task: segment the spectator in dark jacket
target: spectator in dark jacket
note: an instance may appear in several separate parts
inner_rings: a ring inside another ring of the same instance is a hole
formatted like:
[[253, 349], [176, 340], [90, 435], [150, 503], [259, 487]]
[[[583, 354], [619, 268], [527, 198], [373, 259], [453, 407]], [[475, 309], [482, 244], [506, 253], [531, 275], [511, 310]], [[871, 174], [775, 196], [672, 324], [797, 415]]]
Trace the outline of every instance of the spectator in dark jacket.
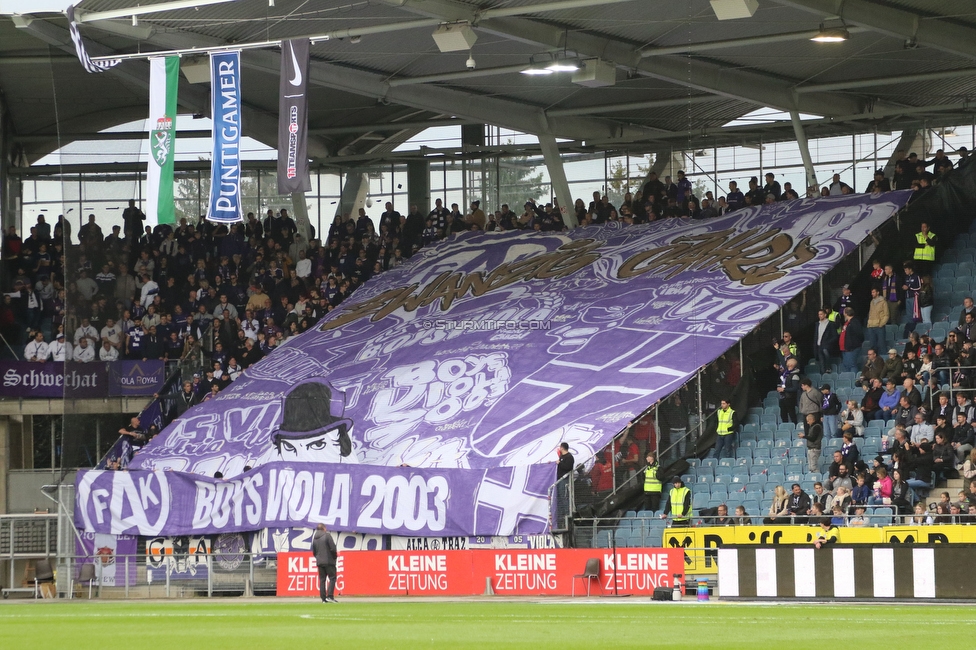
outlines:
[[864, 341], [864, 333], [862, 325], [854, 316], [854, 310], [849, 307], [844, 309], [844, 323], [840, 335], [839, 343], [842, 355], [842, 359], [844, 371], [849, 372], [855, 372], [857, 369], [857, 356]]

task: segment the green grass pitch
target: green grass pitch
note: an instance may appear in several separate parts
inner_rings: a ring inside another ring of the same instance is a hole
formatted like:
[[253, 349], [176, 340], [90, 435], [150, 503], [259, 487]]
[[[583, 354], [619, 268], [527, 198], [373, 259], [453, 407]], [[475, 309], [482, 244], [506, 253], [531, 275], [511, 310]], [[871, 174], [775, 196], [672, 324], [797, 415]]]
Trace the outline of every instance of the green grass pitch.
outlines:
[[719, 603], [651, 603], [643, 599], [603, 599], [585, 602], [523, 600], [471, 601], [387, 601], [346, 599], [337, 604], [304, 601], [234, 600], [3, 603], [0, 607], [0, 648], [65, 648], [71, 650], [118, 647], [128, 650], [289, 648], [395, 648], [603, 648], [656, 647], [710, 649], [817, 649], [866, 644], [887, 650], [933, 648], [944, 650], [976, 647], [971, 606], [841, 605], [828, 604], [754, 605]]

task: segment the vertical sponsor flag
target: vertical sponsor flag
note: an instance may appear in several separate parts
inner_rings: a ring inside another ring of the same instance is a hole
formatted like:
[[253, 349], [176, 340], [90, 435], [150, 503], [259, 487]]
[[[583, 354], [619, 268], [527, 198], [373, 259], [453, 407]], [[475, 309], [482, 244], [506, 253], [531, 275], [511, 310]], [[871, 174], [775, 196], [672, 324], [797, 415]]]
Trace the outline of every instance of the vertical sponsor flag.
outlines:
[[69, 33], [75, 47], [76, 53], [85, 70], [90, 73], [99, 73], [105, 71], [114, 67], [120, 63], [122, 59], [114, 59], [103, 61], [92, 61], [86, 49], [77, 25], [74, 12], [74, 6], [68, 6], [65, 11], [66, 16], [69, 22]]
[[162, 224], [175, 224], [174, 187], [174, 172], [177, 96], [179, 73], [179, 56], [150, 58], [150, 99], [149, 121], [150, 159], [148, 164], [147, 181], [148, 205], [147, 209], [149, 221]]
[[286, 195], [296, 192], [306, 192], [311, 190], [308, 167], [307, 146], [307, 73], [309, 61], [309, 39], [284, 40], [282, 47], [280, 84], [278, 142], [277, 181], [279, 195]]
[[243, 221], [243, 214], [241, 202], [241, 160], [240, 155], [241, 119], [240, 50], [211, 53], [211, 92], [212, 96], [213, 146], [210, 195], [206, 219], [210, 221], [228, 223]]

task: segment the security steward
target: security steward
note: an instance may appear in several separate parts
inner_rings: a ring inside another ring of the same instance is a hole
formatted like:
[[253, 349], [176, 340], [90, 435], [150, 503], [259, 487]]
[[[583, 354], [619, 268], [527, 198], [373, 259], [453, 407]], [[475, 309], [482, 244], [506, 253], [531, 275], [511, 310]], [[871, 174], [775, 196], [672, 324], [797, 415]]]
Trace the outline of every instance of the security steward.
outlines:
[[643, 509], [646, 511], [656, 511], [659, 509], [662, 490], [662, 484], [659, 475], [660, 469], [654, 453], [648, 453], [646, 457], [647, 466], [644, 471], [644, 492]]
[[835, 544], [838, 540], [838, 530], [832, 523], [830, 517], [825, 517], [821, 519], [821, 529], [818, 533], [814, 545], [817, 550], [829, 544]]
[[929, 227], [927, 223], [920, 224], [920, 232], [915, 234], [916, 242], [914, 256], [916, 270], [920, 275], [931, 274], [935, 259], [935, 247], [937, 243], [937, 236], [933, 233], [929, 231]]
[[670, 513], [672, 520], [671, 527], [686, 527], [690, 525], [690, 520], [692, 516], [692, 502], [691, 491], [685, 486], [679, 475], [672, 479], [672, 488], [669, 494], [667, 503], [661, 517], [662, 519], [667, 518]]
[[716, 441], [713, 451], [715, 458], [720, 459], [727, 450], [729, 457], [734, 456], [733, 441], [733, 436], [735, 428], [735, 412], [731, 407], [730, 402], [726, 399], [720, 400], [720, 409], [716, 412], [717, 418]]

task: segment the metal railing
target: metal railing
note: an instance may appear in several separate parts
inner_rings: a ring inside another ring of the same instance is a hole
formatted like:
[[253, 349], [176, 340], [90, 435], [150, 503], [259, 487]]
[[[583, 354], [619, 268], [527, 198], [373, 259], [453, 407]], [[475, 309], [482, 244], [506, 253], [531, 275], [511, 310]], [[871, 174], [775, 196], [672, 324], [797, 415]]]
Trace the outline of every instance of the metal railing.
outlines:
[[[613, 481], [610, 491], [597, 492], [593, 488], [592, 478], [583, 472], [584, 463], [579, 463], [574, 471], [558, 480], [550, 492], [551, 507], [551, 522], [554, 532], [566, 532], [571, 530], [572, 520], [584, 507], [619, 509], [621, 504], [614, 500], [619, 496], [622, 500], [632, 498], [631, 493], [642, 487], [644, 478], [643, 465], [635, 469], [631, 475], [618, 479], [618, 472], [631, 470], [623, 470], [617, 466], [617, 460], [613, 451], [616, 440], [626, 434], [624, 430], [596, 455], [609, 451]], [[659, 463], [664, 471], [680, 460], [702, 454], [707, 448], [701, 445], [706, 432], [717, 419], [714, 412], [702, 418], [690, 416], [699, 422], [689, 427], [686, 434], [673, 442], [657, 455], [673, 459], [666, 465]], [[682, 440], [685, 444], [685, 455], [673, 454], [674, 450], [680, 449]]]
[[[144, 599], [234, 596], [275, 595], [277, 586], [277, 557], [234, 550], [190, 549], [186, 552], [175, 553], [173, 548], [166, 548], [164, 554], [149, 548], [146, 553], [118, 554], [106, 547], [90, 555], [71, 555], [59, 558], [52, 588], [60, 598], [94, 597], [110, 599]], [[35, 592], [33, 583], [26, 579], [17, 587], [8, 591], [21, 592], [36, 598], [43, 596], [43, 591]], [[84, 569], [89, 564], [93, 569]]]
[[0, 579], [6, 578], [2, 592], [5, 599], [11, 592], [33, 592], [33, 586], [28, 586], [17, 580], [17, 568], [32, 560], [54, 558], [57, 552], [58, 541], [57, 539], [58, 525], [56, 514], [25, 514], [21, 515], [0, 515], [0, 562], [8, 564], [5, 574]]
[[[719, 517], [715, 515], [694, 515], [687, 526], [675, 526], [670, 518], [665, 519], [658, 514], [647, 516], [607, 518], [577, 518], [574, 522], [574, 539], [576, 548], [657, 548], [663, 546], [663, 536], [668, 530], [691, 528], [711, 528], [737, 526], [764, 526], [765, 513], [749, 513], [740, 517], [730, 513], [731, 524], [718, 521]], [[843, 515], [844, 523], [834, 524], [839, 528], [879, 528], [887, 526], [914, 525], [934, 525], [934, 521], [920, 524], [913, 521], [914, 515], [865, 513], [863, 517], [864, 523], [859, 523], [854, 514]], [[774, 526], [817, 526], [824, 516], [780, 517]], [[976, 517], [969, 518], [962, 514], [955, 523], [976, 526]], [[926, 513], [925, 519], [935, 516], [930, 513]]]

